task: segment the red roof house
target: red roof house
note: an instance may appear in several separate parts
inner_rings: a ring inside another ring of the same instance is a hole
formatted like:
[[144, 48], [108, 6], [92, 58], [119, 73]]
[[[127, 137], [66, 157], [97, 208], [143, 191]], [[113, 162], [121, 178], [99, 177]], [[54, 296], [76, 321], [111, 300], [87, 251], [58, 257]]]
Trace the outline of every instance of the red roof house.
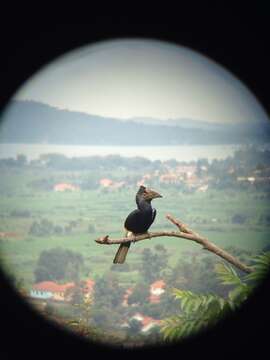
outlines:
[[152, 303], [159, 303], [160, 301], [160, 297], [165, 291], [166, 284], [163, 280], [160, 280], [156, 281], [150, 285], [150, 292], [149, 301]]
[[77, 191], [81, 189], [77, 186], [72, 184], [66, 183], [59, 183], [54, 185], [54, 191], [58, 192], [71, 191]]
[[58, 300], [62, 301], [65, 300], [65, 294], [66, 290], [75, 286], [76, 285], [72, 282], [60, 285], [52, 281], [45, 281], [38, 283], [34, 284], [30, 292], [30, 296], [36, 298], [47, 299], [52, 298], [50, 299]]

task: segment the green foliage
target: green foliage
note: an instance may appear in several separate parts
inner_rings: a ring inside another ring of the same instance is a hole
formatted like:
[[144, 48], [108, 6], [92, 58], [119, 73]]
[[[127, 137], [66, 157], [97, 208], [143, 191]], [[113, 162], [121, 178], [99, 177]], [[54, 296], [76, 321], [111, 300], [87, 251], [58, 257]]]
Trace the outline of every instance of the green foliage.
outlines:
[[129, 305], [136, 304], [142, 305], [148, 302], [149, 292], [149, 285], [146, 283], [138, 283], [134, 288], [132, 292], [128, 298], [128, 303]]
[[238, 308], [245, 299], [250, 295], [251, 289], [244, 281], [245, 280], [240, 278], [235, 270], [229, 265], [222, 263], [216, 264], [215, 271], [218, 278], [223, 285], [228, 285], [234, 287], [228, 294], [228, 303], [232, 309]]
[[80, 283], [76, 283], [74, 287], [68, 288], [65, 292], [65, 298], [73, 305], [80, 305], [84, 303], [84, 298], [85, 296], [83, 291], [84, 283], [85, 282], [78, 282]]
[[84, 260], [82, 255], [76, 252], [66, 249], [58, 247], [59, 248], [53, 248], [49, 250], [45, 250], [41, 252], [34, 272], [36, 282], [48, 280], [57, 281], [59, 280], [76, 281], [79, 279], [80, 272], [82, 268]]
[[94, 292], [95, 304], [100, 307], [106, 307], [112, 310], [121, 304], [123, 298], [124, 290], [119, 284], [118, 278], [110, 274], [97, 278], [94, 287]]
[[256, 285], [265, 278], [269, 271], [270, 265], [270, 252], [254, 257], [255, 266], [253, 272], [241, 278], [231, 266], [223, 263], [216, 265], [215, 271], [220, 282], [224, 285], [233, 287], [228, 294], [228, 298], [223, 298], [214, 294], [199, 294], [186, 290], [174, 289], [173, 292], [175, 299], [180, 301], [180, 312], [176, 315], [163, 320], [161, 331], [165, 340], [176, 340], [184, 338], [192, 334], [193, 335], [204, 329], [215, 324], [227, 314], [234, 311], [237, 308], [245, 301], [252, 291], [255, 285]]
[[141, 273], [142, 277], [146, 282], [151, 283], [161, 278], [162, 272], [167, 267], [168, 261], [168, 255], [167, 251], [165, 247], [161, 245], [156, 245], [154, 249], [155, 251], [152, 250], [148, 248], [143, 249], [141, 264]]
[[127, 335], [130, 336], [138, 335], [142, 327], [142, 326], [141, 322], [136, 319], [131, 319], [130, 321], [129, 319], [128, 326]]
[[77, 308], [79, 311], [79, 316], [75, 319], [70, 320], [65, 323], [75, 331], [81, 335], [88, 336], [91, 334], [90, 321], [91, 317], [92, 301], [92, 297], [85, 299], [78, 304], [74, 304], [73, 306]]
[[54, 234], [58, 234], [62, 233], [62, 228], [58, 225], [54, 226], [53, 222], [45, 218], [42, 218], [40, 222], [36, 221], [33, 222], [29, 230], [29, 234], [34, 236], [43, 237], [50, 236]]
[[270, 251], [269, 251], [257, 256], [253, 257], [254, 263], [253, 267], [255, 271], [246, 276], [246, 280], [250, 282], [252, 287], [252, 284], [256, 286], [259, 283], [264, 280], [269, 275], [270, 263]]
[[[51, 270], [59, 275], [63, 282], [73, 277], [74, 266], [70, 263], [67, 267], [67, 275], [54, 268], [62, 267], [62, 256], [55, 257], [50, 265], [37, 268], [37, 261], [41, 253], [55, 247], [61, 247], [84, 255], [87, 268], [91, 268], [91, 272], [79, 271], [79, 275], [102, 278], [104, 274], [117, 272], [119, 286], [105, 283], [104, 287], [108, 286], [108, 291], [99, 292], [97, 303], [92, 308], [93, 323], [104, 329], [101, 336], [105, 338], [105, 330], [109, 327], [125, 332], [118, 327], [136, 310], [145, 315], [160, 319], [179, 315], [179, 300], [165, 292], [158, 304], [140, 301], [142, 305], [126, 307], [121, 307], [121, 300], [117, 300], [119, 287], [126, 289], [145, 280], [145, 274], [149, 274], [147, 283], [163, 278], [168, 286], [198, 294], [215, 294], [232, 304], [241, 303], [242, 289], [233, 284], [224, 285], [215, 274], [214, 266], [218, 258], [198, 249], [197, 244], [173, 238], [161, 238], [132, 245], [127, 263], [120, 267], [112, 265], [114, 247], [97, 246], [93, 239], [104, 234], [110, 234], [111, 238], [122, 236], [122, 227], [125, 217], [135, 206], [133, 193], [138, 180], [151, 169], [160, 170], [159, 174], [165, 173], [164, 162], [151, 162], [145, 163], [139, 159], [132, 161], [125, 159], [100, 157], [71, 160], [52, 156], [29, 163], [25, 166], [12, 165], [16, 160], [10, 161], [1, 167], [0, 188], [0, 203], [1, 232], [16, 232], [18, 237], [1, 238], [1, 263], [15, 275], [15, 279], [23, 277], [25, 281], [23, 287], [30, 288], [35, 280], [34, 269], [43, 279], [56, 279]], [[236, 176], [246, 176], [257, 160], [250, 164], [248, 169], [236, 169], [235, 179], [231, 176], [222, 178], [230, 166], [237, 167], [237, 160], [211, 162], [212, 170], [216, 172], [216, 178], [221, 181], [214, 191], [210, 184], [207, 192], [183, 193], [184, 188], [179, 184], [159, 184], [158, 177], [153, 180], [154, 188], [164, 187], [164, 201], [157, 206], [158, 214], [152, 230], [168, 229], [173, 230], [172, 225], [165, 219], [165, 215], [172, 211], [186, 223], [247, 264], [256, 266], [256, 262], [250, 263], [248, 252], [259, 253], [269, 242], [269, 194], [261, 188], [243, 192], [236, 190], [236, 185], [243, 188], [243, 184], [237, 184]], [[99, 181], [102, 176], [117, 181], [126, 181], [127, 187], [120, 191], [100, 192]], [[82, 191], [61, 193], [52, 191], [54, 183], [63, 182], [78, 184]], [[41, 225], [41, 219], [47, 219], [54, 226], [47, 225], [41, 236], [33, 235], [29, 236], [28, 231], [34, 221]], [[145, 265], [145, 273], [141, 271], [142, 248], [150, 248], [152, 256], [159, 254], [157, 262], [154, 256], [147, 257], [152, 263]], [[240, 273], [239, 278], [250, 287], [260, 281], [254, 271], [249, 280]], [[245, 215], [246, 221], [231, 224], [233, 214]], [[169, 256], [169, 261], [166, 266], [161, 256], [163, 244]], [[94, 225], [97, 236], [92, 236], [88, 231], [89, 224]], [[167, 162], [166, 166], [176, 167], [176, 162]], [[79, 293], [75, 296], [74, 303], [80, 303]], [[257, 169], [266, 173], [267, 166]], [[71, 220], [82, 219], [77, 225]], [[221, 190], [230, 184], [230, 189]], [[78, 308], [75, 313], [79, 316]], [[14, 286], [19, 287], [17, 281]], [[29, 209], [30, 214], [24, 211]]]
[[172, 298], [171, 294], [167, 291], [160, 296], [160, 301], [156, 303], [152, 303], [148, 301], [141, 305], [141, 307], [137, 310], [147, 316], [151, 317], [155, 319], [163, 319], [178, 313], [179, 307], [178, 301], [173, 297]]
[[23, 154], [18, 154], [16, 158], [17, 166], [21, 166], [21, 167], [26, 165], [27, 163], [27, 157]]
[[240, 214], [236, 213], [238, 214], [234, 214], [231, 219], [231, 222], [235, 224], [244, 224], [246, 222], [247, 218], [245, 214]]
[[162, 332], [165, 340], [174, 340], [186, 337], [192, 334], [195, 334], [211, 325], [214, 325], [228, 310], [228, 305], [225, 300], [215, 294], [208, 294], [204, 295], [200, 294], [196, 294], [190, 291], [186, 291], [177, 289], [174, 289], [173, 292], [175, 299], [180, 300], [181, 308], [181, 314], [174, 316], [167, 319], [163, 320]]
[[182, 288], [180, 289], [201, 292], [214, 292], [222, 296], [226, 294], [226, 291], [217, 278], [214, 269], [217, 262], [216, 257], [209, 255], [203, 256], [198, 256], [196, 252], [188, 252], [184, 258], [180, 258], [176, 264], [167, 275], [165, 280], [168, 286], [171, 287]]
[[11, 211], [10, 214], [11, 217], [28, 218], [32, 217], [31, 216], [31, 212], [29, 210], [25, 209], [15, 209]]

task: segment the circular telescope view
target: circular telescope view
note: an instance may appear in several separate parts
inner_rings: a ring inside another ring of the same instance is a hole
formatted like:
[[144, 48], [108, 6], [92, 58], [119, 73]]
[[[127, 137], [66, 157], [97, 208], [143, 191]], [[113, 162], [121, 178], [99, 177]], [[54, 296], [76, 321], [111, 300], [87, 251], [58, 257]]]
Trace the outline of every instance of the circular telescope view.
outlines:
[[270, 264], [270, 130], [269, 117], [257, 99], [243, 83], [217, 63], [190, 49], [166, 42], [138, 38], [106, 41], [83, 47], [56, 59], [33, 76], [17, 91], [1, 114], [0, 139], [0, 265], [18, 294], [48, 320], [93, 342], [119, 347], [142, 347], [180, 342], [214, 326], [225, 317], [237, 311], [267, 274]]

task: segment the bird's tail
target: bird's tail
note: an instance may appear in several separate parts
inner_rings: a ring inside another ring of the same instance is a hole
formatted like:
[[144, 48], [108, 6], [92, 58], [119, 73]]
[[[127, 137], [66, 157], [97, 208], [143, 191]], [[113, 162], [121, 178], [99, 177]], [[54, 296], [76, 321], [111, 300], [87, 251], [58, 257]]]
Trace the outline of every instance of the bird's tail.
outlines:
[[[113, 263], [117, 263], [120, 264], [124, 263], [129, 249], [131, 243], [129, 242], [128, 242], [120, 245], [114, 258]], [[132, 232], [127, 232], [126, 235], [127, 237], [132, 236]]]

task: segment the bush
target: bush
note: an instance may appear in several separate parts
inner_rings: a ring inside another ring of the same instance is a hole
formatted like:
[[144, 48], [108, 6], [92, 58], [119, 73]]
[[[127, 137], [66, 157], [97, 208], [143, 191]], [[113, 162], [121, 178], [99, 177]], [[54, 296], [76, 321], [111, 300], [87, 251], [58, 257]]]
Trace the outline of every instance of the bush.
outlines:
[[146, 283], [138, 283], [134, 288], [132, 292], [128, 298], [128, 303], [129, 305], [136, 304], [142, 305], [148, 302], [148, 298], [150, 294], [149, 291], [149, 285]]
[[63, 233], [63, 228], [59, 225], [55, 225], [50, 221], [47, 219], [42, 219], [40, 222], [36, 221], [34, 221], [30, 227], [29, 232], [30, 235], [41, 237], [49, 236], [54, 234], [59, 235]]
[[63, 228], [59, 225], [55, 225], [54, 228], [54, 233], [59, 235], [63, 233]]
[[27, 218], [31, 217], [31, 212], [28, 210], [19, 210], [17, 209], [10, 212], [10, 214], [11, 217], [22, 217]]
[[247, 218], [247, 216], [243, 214], [234, 214], [231, 219], [231, 222], [234, 224], [244, 224], [246, 222]]
[[268, 214], [264, 214], [260, 216], [258, 222], [261, 225], [270, 225], [270, 215]]
[[91, 234], [96, 232], [95, 226], [91, 224], [89, 224], [88, 229], [88, 233], [90, 233]]
[[80, 272], [82, 269], [84, 260], [81, 254], [70, 250], [61, 248], [53, 248], [49, 250], [45, 250], [41, 252], [34, 273], [36, 282], [48, 280], [56, 281], [58, 280], [77, 281], [79, 277]]
[[128, 263], [123, 263], [125, 264], [121, 264], [121, 266], [120, 266], [116, 264], [112, 264], [110, 268], [110, 270], [115, 271], [122, 272], [126, 272], [131, 271], [130, 266]]

